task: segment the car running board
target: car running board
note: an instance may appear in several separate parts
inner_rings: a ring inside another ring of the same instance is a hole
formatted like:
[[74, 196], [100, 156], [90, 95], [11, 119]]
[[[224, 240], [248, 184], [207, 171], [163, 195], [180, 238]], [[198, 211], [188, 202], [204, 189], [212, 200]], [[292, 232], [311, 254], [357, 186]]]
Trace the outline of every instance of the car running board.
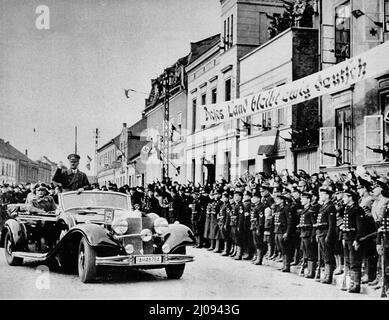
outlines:
[[14, 257], [25, 258], [37, 260], [45, 260], [47, 257], [47, 253], [40, 253], [26, 252], [22, 252], [16, 251], [12, 253]]

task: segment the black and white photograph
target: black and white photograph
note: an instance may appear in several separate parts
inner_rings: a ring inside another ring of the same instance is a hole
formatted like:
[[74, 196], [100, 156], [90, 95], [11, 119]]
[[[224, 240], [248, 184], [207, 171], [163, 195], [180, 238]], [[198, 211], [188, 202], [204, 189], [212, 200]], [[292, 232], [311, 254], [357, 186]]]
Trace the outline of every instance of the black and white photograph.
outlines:
[[[388, 300], [389, 287], [389, 0], [0, 0], [0, 300], [100, 300], [157, 301], [144, 312], [149, 316], [239, 318], [243, 301], [270, 300], [326, 301], [331, 300]], [[191, 308], [173, 306], [172, 301], [191, 301]]]

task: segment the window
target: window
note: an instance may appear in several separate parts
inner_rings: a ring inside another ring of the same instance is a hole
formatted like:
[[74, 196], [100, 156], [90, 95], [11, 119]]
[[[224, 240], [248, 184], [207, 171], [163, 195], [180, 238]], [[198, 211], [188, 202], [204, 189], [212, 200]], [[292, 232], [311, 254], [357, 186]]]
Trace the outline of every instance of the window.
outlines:
[[336, 166], [336, 158], [327, 156], [322, 153], [333, 153], [335, 148], [336, 148], [336, 128], [334, 127], [322, 127], [319, 132], [320, 136], [319, 142], [321, 152], [320, 155], [320, 166]]
[[385, 32], [389, 32], [389, 0], [384, 0], [384, 30]]
[[197, 101], [198, 100], [194, 99], [192, 101], [192, 133], [194, 133], [196, 129], [196, 107]]
[[231, 99], [231, 79], [227, 79], [225, 82], [225, 101], [230, 101]]
[[272, 111], [262, 112], [262, 126], [263, 130], [270, 130], [272, 127]]
[[231, 27], [230, 35], [229, 46], [231, 47], [233, 44], [233, 15], [231, 15], [231, 25], [230, 29]]
[[[202, 105], [206, 105], [206, 93], [203, 93], [201, 96], [201, 103]], [[201, 125], [201, 129], [204, 129], [205, 127], [205, 125]]]
[[335, 55], [337, 63], [341, 62], [350, 57], [350, 0], [344, 4], [339, 6], [335, 10]]
[[228, 49], [230, 45], [229, 40], [230, 42], [230, 19], [228, 16], [227, 21], [227, 31], [226, 40], [226, 44], [225, 44], [227, 49]]
[[217, 89], [216, 87], [212, 89], [211, 94], [211, 103], [214, 104], [217, 102]]
[[367, 147], [375, 149], [383, 149], [383, 115], [373, 115], [371, 116], [365, 116], [364, 120], [364, 125], [365, 133], [364, 131], [365, 143], [365, 162], [376, 162], [382, 160], [382, 155], [372, 150], [367, 148]]
[[342, 154], [342, 159], [343, 163], [352, 163], [352, 117], [351, 108], [349, 105], [348, 107], [337, 109], [335, 117], [336, 121], [336, 141], [337, 139], [336, 147], [341, 150]]
[[226, 44], [226, 39], [227, 41], [226, 36], [226, 20], [224, 20], [224, 30], [222, 42], [223, 42], [222, 45], [223, 46], [227, 45]]
[[196, 160], [194, 159], [192, 159], [192, 182], [195, 183], [195, 179], [196, 167]]

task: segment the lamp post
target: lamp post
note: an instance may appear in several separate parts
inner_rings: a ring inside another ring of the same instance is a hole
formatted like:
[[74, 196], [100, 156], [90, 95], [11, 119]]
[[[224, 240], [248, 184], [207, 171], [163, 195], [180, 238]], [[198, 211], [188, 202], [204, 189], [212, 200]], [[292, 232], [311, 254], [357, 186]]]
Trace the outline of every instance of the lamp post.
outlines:
[[162, 181], [169, 179], [169, 148], [170, 132], [169, 109], [170, 87], [170, 83], [173, 76], [171, 68], [167, 68], [164, 72], [162, 76], [162, 83], [164, 91], [164, 106], [163, 133], [162, 160], [163, 158], [162, 173]]

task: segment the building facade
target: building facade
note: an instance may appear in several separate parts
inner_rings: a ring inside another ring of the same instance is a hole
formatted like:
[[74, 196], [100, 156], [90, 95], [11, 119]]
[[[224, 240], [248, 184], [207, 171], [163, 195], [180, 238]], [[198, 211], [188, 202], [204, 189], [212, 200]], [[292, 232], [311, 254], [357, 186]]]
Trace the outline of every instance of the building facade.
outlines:
[[228, 101], [239, 98], [240, 78], [241, 74], [239, 59], [268, 40], [269, 14], [281, 14], [283, 10], [282, 3], [277, 1], [251, 1], [221, 0], [221, 32], [220, 37], [199, 56], [191, 60], [186, 69], [188, 80], [188, 113], [189, 135], [187, 139], [187, 160], [188, 166], [187, 175], [193, 181], [202, 183], [225, 179], [229, 181], [239, 178], [240, 170], [239, 138], [240, 134], [238, 120], [234, 120], [220, 124], [206, 127], [201, 124], [196, 114], [196, 108], [200, 105], [212, 104], [224, 101]]
[[[368, 169], [373, 169], [380, 173], [386, 173], [389, 167], [381, 154], [370, 149], [383, 150], [385, 143], [389, 142], [389, 125], [386, 117], [389, 110], [389, 73], [376, 78], [366, 79], [350, 86], [344, 90], [322, 97], [322, 123], [320, 145], [323, 152], [330, 153], [337, 149], [341, 152], [341, 166], [334, 158], [320, 153], [320, 169], [333, 175], [342, 172], [346, 172], [351, 167], [363, 166]], [[327, 27], [322, 30], [322, 46], [323, 68], [331, 66], [376, 47], [389, 39], [389, 1], [368, 1], [356, 0], [342, 1], [332, 0], [322, 4], [322, 24]]]

